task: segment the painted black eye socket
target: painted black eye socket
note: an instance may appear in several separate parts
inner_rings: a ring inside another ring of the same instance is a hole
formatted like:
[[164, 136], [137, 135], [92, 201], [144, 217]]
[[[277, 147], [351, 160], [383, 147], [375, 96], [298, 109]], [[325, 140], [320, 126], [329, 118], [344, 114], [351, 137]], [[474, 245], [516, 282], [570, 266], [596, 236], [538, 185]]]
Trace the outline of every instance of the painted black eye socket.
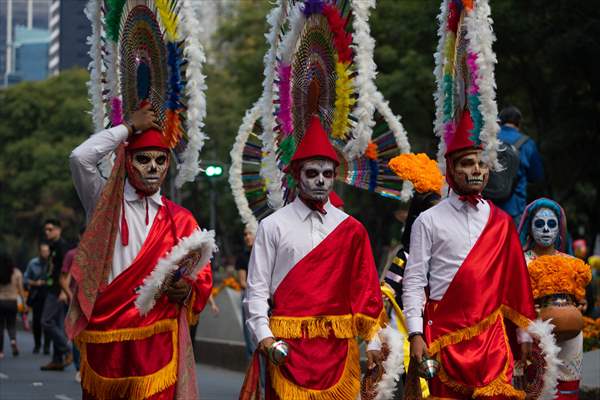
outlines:
[[165, 156], [160, 156], [156, 158], [156, 162], [158, 165], [162, 165], [166, 163], [167, 157]]
[[534, 221], [534, 226], [537, 228], [543, 228], [545, 225], [545, 221], [543, 220], [538, 220]]
[[551, 228], [556, 228], [558, 224], [556, 220], [549, 220], [547, 223], [548, 227]]
[[138, 163], [145, 164], [149, 163], [151, 161], [150, 157], [149, 157], [145, 155], [140, 154], [135, 156], [135, 159]]
[[333, 178], [334, 174], [334, 171], [330, 170], [327, 170], [323, 172], [323, 176], [326, 178]]
[[307, 169], [305, 172], [306, 177], [311, 178], [315, 178], [319, 174], [317, 170], [313, 169]]

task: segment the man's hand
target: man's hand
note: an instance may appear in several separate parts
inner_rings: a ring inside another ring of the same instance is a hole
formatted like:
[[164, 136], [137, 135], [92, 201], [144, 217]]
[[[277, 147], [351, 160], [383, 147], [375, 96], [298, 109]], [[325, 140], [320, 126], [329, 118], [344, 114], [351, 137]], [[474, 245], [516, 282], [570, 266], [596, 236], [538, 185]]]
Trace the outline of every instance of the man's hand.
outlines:
[[264, 339], [259, 343], [259, 350], [265, 354], [268, 354], [268, 350], [275, 342], [275, 338], [271, 337], [268, 337]]
[[156, 116], [154, 112], [151, 107], [150, 103], [143, 106], [132, 114], [127, 125], [131, 135], [136, 132], [132, 132], [132, 125], [135, 129], [135, 131], [144, 131], [148, 129], [153, 128], [160, 130], [162, 129], [157, 123]]
[[379, 350], [369, 350], [365, 353], [367, 353], [367, 367], [370, 371], [371, 370], [375, 368], [383, 368], [382, 361], [383, 363], [383, 356], [381, 351]]
[[413, 335], [410, 340], [410, 354], [411, 358], [415, 359], [418, 363], [421, 363], [424, 356], [428, 356], [427, 345], [422, 335]]
[[189, 295], [191, 291], [191, 285], [184, 279], [173, 280], [171, 276], [166, 282], [164, 292], [167, 294], [169, 301], [179, 304], [183, 303]]

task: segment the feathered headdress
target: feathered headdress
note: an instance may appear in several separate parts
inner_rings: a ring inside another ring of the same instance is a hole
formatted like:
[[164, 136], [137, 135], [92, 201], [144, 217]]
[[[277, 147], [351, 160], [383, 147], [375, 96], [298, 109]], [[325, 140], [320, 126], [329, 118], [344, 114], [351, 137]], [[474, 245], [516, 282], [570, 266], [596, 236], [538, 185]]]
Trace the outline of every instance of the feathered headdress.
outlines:
[[116, 126], [128, 118], [132, 112], [139, 108], [142, 101], [148, 101], [157, 115], [164, 141], [174, 152], [178, 169], [176, 184], [179, 188], [187, 181], [193, 181], [199, 170], [198, 155], [206, 138], [201, 129], [206, 112], [205, 79], [201, 69], [205, 59], [202, 47], [198, 40], [200, 27], [188, 0], [90, 0], [86, 8], [86, 13], [92, 24], [92, 34], [88, 39], [91, 54], [89, 92], [93, 110], [94, 125], [97, 131], [109, 126]]
[[439, 17], [439, 42], [435, 56], [436, 67], [434, 72], [437, 83], [437, 91], [434, 96], [436, 105], [435, 134], [440, 138], [438, 157], [441, 170], [445, 172], [445, 157], [448, 153], [467, 147], [482, 147], [484, 151], [484, 159], [497, 168], [497, 159], [496, 154], [498, 125], [496, 121], [497, 107], [495, 100], [495, 89], [494, 66], [496, 58], [492, 50], [492, 43], [495, 39], [491, 25], [489, 0], [443, 0]]

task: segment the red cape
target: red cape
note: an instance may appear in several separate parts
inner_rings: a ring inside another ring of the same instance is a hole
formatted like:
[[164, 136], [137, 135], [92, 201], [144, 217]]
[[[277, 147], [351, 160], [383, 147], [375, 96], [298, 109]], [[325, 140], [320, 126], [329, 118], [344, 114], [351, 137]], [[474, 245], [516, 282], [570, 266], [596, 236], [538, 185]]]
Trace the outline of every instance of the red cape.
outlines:
[[316, 247], [293, 267], [278, 287], [273, 296], [273, 305], [270, 326], [275, 336], [285, 340], [290, 348], [286, 364], [279, 367], [270, 366], [271, 387], [280, 399], [296, 398], [301, 399], [309, 392], [318, 397], [317, 391], [326, 396], [339, 396], [335, 398], [355, 398], [358, 393], [360, 373], [356, 335], [370, 340], [380, 327], [380, 318], [384, 315], [381, 292], [367, 232], [361, 224], [352, 217], [348, 217]]
[[[160, 298], [153, 309], [146, 315], [142, 317], [133, 303], [137, 297], [137, 290], [142, 284], [144, 279], [152, 272], [158, 261], [176, 245], [176, 240], [190, 235], [197, 227], [197, 223], [189, 211], [163, 198], [164, 206], [160, 207], [147, 238], [133, 263], [98, 293], [90, 319], [85, 329], [76, 338], [81, 351], [82, 386], [88, 398], [111, 398], [117, 394], [129, 398], [146, 398], [149, 394], [155, 397], [172, 399], [178, 377], [180, 336], [179, 328], [181, 307], [169, 302], [165, 295]], [[193, 286], [192, 312], [201, 312], [208, 299], [212, 285], [211, 265], [207, 265], [198, 274]], [[188, 326], [180, 327], [187, 332]]]
[[530, 281], [518, 236], [510, 216], [491, 204], [490, 216], [487, 224], [478, 240], [457, 272], [441, 301], [427, 306], [425, 331], [431, 355], [435, 355], [442, 365], [439, 376], [442, 382], [456, 390], [471, 393], [474, 397], [490, 395], [491, 393], [520, 396], [509, 384], [512, 374], [513, 355], [518, 353], [514, 340], [516, 327], [526, 328], [530, 321], [536, 318]]

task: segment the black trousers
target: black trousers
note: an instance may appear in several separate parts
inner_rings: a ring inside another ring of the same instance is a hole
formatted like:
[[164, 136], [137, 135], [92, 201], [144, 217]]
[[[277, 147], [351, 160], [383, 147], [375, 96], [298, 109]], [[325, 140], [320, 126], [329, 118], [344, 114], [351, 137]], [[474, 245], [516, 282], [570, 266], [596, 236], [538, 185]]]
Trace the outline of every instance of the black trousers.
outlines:
[[16, 328], [17, 306], [17, 299], [13, 300], [0, 300], [0, 352], [3, 352], [4, 336], [4, 329], [6, 328], [10, 340], [16, 340]]
[[50, 337], [43, 332], [42, 325], [42, 316], [44, 305], [45, 297], [45, 293], [44, 296], [40, 296], [40, 298], [36, 298], [36, 301], [31, 305], [33, 325], [32, 328], [34, 338], [35, 348], [39, 349], [42, 343], [42, 335], [44, 338], [44, 350], [49, 350], [51, 341]]

